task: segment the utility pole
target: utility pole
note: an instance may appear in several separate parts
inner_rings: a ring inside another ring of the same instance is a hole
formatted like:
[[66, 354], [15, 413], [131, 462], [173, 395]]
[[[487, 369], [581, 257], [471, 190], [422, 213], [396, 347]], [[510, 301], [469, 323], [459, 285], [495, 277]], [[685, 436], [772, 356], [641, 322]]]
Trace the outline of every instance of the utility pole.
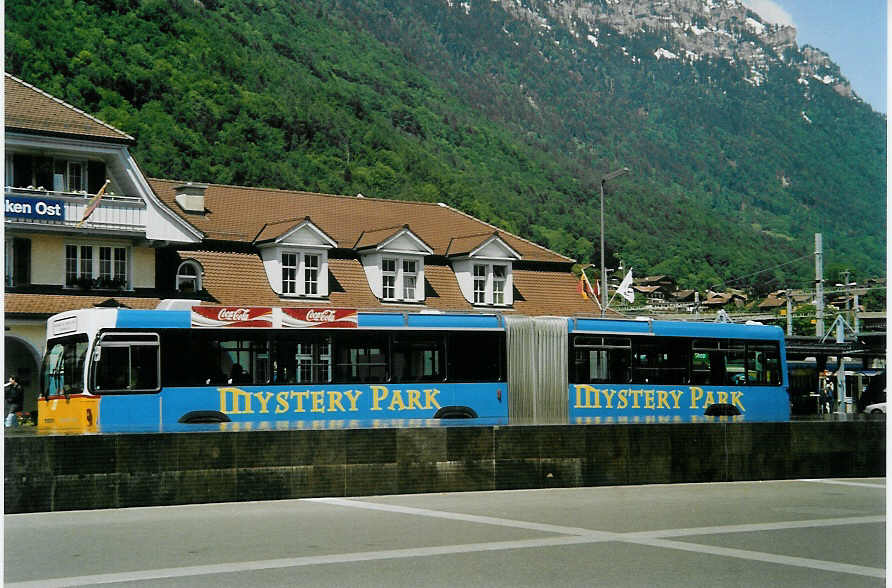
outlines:
[[[837, 357], [837, 413], [844, 414], [847, 412], [846, 398], [847, 394], [846, 390], [845, 369], [845, 359], [844, 352], [838, 352], [840, 353]], [[842, 315], [838, 315], [835, 322], [836, 328], [836, 343], [842, 345], [845, 341], [844, 337], [845, 323]]]
[[605, 263], [605, 230], [604, 199], [605, 185], [608, 181], [630, 172], [629, 167], [624, 167], [607, 174], [601, 178], [600, 185], [600, 264], [602, 288], [601, 293], [601, 317], [605, 317], [608, 301], [608, 288], [607, 275]]
[[823, 283], [823, 272], [822, 259], [823, 255], [822, 240], [822, 233], [815, 233], [815, 272], [816, 276], [815, 283], [816, 326], [815, 335], [819, 338], [824, 337], [824, 306]]
[[787, 336], [792, 336], [793, 332], [792, 313], [792, 290], [788, 289], [787, 288], [786, 293], [786, 302], [787, 328], [786, 332]]
[[853, 323], [854, 333], [856, 337], [860, 334], [859, 315], [859, 295], [856, 290], [854, 294], [854, 302], [853, 319]]

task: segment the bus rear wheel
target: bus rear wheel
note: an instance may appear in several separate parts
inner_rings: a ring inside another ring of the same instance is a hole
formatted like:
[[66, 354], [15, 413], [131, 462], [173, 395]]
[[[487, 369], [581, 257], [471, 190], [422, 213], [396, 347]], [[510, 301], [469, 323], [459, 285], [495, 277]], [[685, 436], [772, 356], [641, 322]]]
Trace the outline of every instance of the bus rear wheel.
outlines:
[[459, 419], [478, 418], [478, 416], [472, 408], [464, 406], [449, 406], [440, 408], [434, 416], [435, 419]]

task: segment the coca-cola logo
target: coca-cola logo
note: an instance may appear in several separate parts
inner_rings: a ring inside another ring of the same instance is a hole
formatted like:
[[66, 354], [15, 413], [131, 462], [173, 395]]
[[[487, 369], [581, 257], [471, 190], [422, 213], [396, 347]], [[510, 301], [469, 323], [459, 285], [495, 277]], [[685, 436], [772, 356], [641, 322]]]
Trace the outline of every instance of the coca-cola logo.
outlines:
[[335, 320], [336, 316], [335, 311], [330, 309], [324, 310], [319, 310], [309, 309], [306, 314], [306, 320], [313, 322], [331, 322]]
[[221, 308], [218, 313], [217, 318], [222, 321], [242, 321], [250, 319], [250, 311], [246, 308], [237, 308], [235, 309]]

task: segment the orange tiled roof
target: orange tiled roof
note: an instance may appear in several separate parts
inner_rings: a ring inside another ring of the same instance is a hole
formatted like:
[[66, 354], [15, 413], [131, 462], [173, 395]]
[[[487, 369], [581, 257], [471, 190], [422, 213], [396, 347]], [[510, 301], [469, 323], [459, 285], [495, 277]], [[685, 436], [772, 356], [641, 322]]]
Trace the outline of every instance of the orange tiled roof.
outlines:
[[[423, 305], [382, 303], [370, 292], [364, 271], [356, 259], [329, 259], [329, 270], [334, 279], [330, 284], [332, 291], [327, 300], [293, 299], [278, 296], [270, 289], [260, 257], [255, 254], [196, 251], [180, 252], [180, 257], [196, 259], [204, 267], [204, 286], [213, 299], [203, 304], [299, 307], [326, 306], [363, 309], [384, 309], [403, 308], [410, 311], [425, 308], [447, 311], [474, 311], [474, 307], [463, 298], [451, 267], [440, 265], [426, 265], [425, 270], [428, 294]], [[512, 308], [479, 308], [485, 312], [489, 310], [511, 312], [529, 316], [595, 314], [600, 312], [592, 300], [583, 300], [576, 290], [576, 278], [569, 272], [554, 271], [513, 270], [514, 289], [521, 295], [516, 297]], [[152, 309], [158, 305], [160, 298], [130, 297], [123, 295], [58, 295], [7, 293], [5, 297], [5, 316], [28, 315], [49, 315], [70, 310], [106, 304], [112, 299], [129, 308]]]
[[[372, 231], [409, 224], [411, 231], [432, 248], [435, 255], [445, 255], [451, 238], [495, 232], [495, 227], [447, 206], [430, 203], [352, 197], [303, 192], [219, 185], [210, 184], [205, 193], [205, 215], [186, 214], [175, 201], [175, 189], [186, 182], [150, 178], [150, 184], [160, 199], [185, 220], [204, 233], [208, 239], [251, 243], [260, 234], [267, 240], [272, 234], [266, 226], [287, 219], [301, 219], [309, 215], [312, 222], [335, 241], [339, 248], [352, 249], [364, 231]], [[499, 231], [499, 236], [526, 261], [569, 263], [573, 260], [509, 233]]]
[[96, 296], [97, 295], [56, 295], [38, 294], [6, 293], [4, 311], [6, 316], [15, 315], [49, 315], [70, 310], [93, 307], [105, 303], [112, 299], [129, 308], [138, 309], [151, 309], [156, 307], [160, 301], [160, 298], [140, 297], [130, 297], [117, 294]]
[[7, 130], [75, 135], [129, 143], [136, 142], [131, 136], [101, 121], [7, 73], [5, 77], [5, 125]]
[[[376, 298], [369, 288], [365, 273], [359, 261], [354, 259], [329, 259], [330, 283], [331, 292], [327, 300], [300, 299], [278, 296], [269, 286], [261, 259], [256, 254], [200, 251], [180, 251], [181, 258], [194, 258], [204, 267], [204, 287], [213, 299], [208, 304], [285, 306], [304, 307], [325, 305], [363, 309], [403, 307], [409, 309], [429, 308], [438, 310], [471, 311], [475, 309], [461, 294], [455, 275], [449, 265], [425, 264], [426, 296], [423, 305], [413, 304], [383, 303]], [[577, 292], [577, 281], [571, 272], [522, 270], [514, 269], [513, 274], [514, 288], [521, 295], [515, 298], [513, 312], [530, 316], [587, 314], [600, 312], [591, 300], [584, 300]]]

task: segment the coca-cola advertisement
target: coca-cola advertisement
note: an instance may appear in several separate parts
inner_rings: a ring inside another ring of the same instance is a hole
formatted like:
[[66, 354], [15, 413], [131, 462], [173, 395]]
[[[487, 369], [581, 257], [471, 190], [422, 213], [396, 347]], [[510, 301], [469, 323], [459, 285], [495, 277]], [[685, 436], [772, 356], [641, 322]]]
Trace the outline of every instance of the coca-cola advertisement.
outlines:
[[304, 308], [283, 308], [282, 327], [299, 328], [356, 328], [358, 324], [358, 312], [354, 309], [326, 309]]
[[194, 306], [192, 310], [191, 322], [193, 327], [272, 327], [272, 307], [231, 307], [209, 306]]

